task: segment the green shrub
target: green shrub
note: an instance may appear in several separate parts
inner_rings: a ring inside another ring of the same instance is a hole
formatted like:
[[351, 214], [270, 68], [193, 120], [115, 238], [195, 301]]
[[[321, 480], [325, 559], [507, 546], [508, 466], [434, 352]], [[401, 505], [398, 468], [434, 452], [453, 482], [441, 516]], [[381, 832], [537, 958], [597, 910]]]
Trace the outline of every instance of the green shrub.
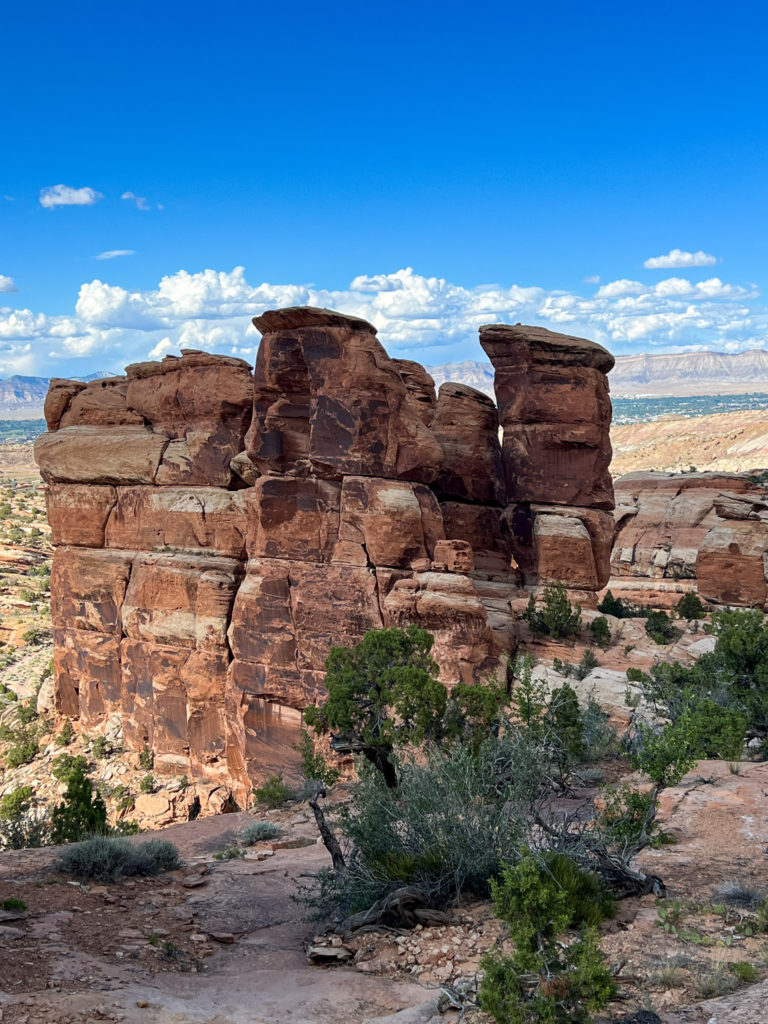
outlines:
[[23, 900], [15, 898], [8, 898], [0, 901], [0, 908], [5, 911], [18, 911], [22, 912], [27, 909], [27, 905]]
[[593, 650], [589, 648], [584, 651], [579, 663], [575, 668], [573, 672], [574, 677], [581, 682], [591, 671], [599, 666], [599, 662]]
[[146, 772], [150, 772], [153, 767], [154, 761], [154, 756], [153, 752], [146, 744], [139, 755], [139, 767]]
[[342, 878], [335, 878], [336, 889], [326, 895], [343, 914], [360, 911], [404, 883], [419, 886], [431, 907], [454, 903], [464, 891], [487, 896], [490, 878], [497, 874], [505, 862], [516, 859], [521, 846], [528, 842], [535, 825], [536, 809], [553, 766], [547, 749], [533, 738], [528, 730], [519, 729], [475, 747], [461, 743], [449, 749], [430, 745], [421, 751], [397, 756], [399, 784], [395, 790], [387, 786], [381, 774], [365, 762], [359, 765], [359, 780], [352, 786], [351, 801], [338, 809], [336, 822], [346, 846], [355, 851]]
[[214, 859], [221, 861], [244, 858], [246, 851], [236, 847], [231, 847], [214, 854]]
[[604, 616], [597, 616], [590, 624], [589, 628], [595, 643], [601, 647], [607, 647], [611, 641], [611, 633], [608, 621]]
[[5, 762], [9, 768], [16, 768], [33, 760], [38, 753], [39, 747], [37, 740], [28, 732], [22, 729], [18, 731], [14, 741], [8, 748], [5, 753]]
[[23, 816], [29, 809], [33, 795], [33, 789], [29, 786], [22, 786], [12, 792], [5, 795], [0, 799], [0, 819], [10, 821], [17, 820]]
[[266, 805], [269, 808], [276, 808], [281, 806], [291, 798], [292, 793], [284, 783], [281, 776], [275, 775], [270, 775], [261, 786], [253, 790], [254, 796], [258, 803]]
[[281, 830], [275, 823], [266, 821], [257, 821], [247, 826], [244, 830], [241, 837], [243, 843], [247, 846], [255, 845], [260, 842], [271, 840], [276, 838], [281, 834]]
[[609, 589], [603, 599], [597, 606], [598, 610], [604, 615], [608, 615], [620, 619], [632, 617], [636, 611], [636, 609], [619, 598], [614, 597]]
[[29, 810], [18, 817], [5, 820], [0, 818], [0, 850], [15, 850], [31, 848], [37, 848], [47, 845], [50, 841], [50, 822], [46, 816], [38, 817]]
[[89, 766], [86, 757], [82, 755], [73, 755], [65, 753], [55, 758], [52, 763], [51, 770], [52, 775], [60, 782], [67, 782], [71, 775], [78, 772], [87, 773]]
[[[499, 952], [488, 954], [480, 961], [484, 974], [479, 990], [480, 1006], [500, 1024], [578, 1024], [589, 1021], [591, 1012], [603, 1008], [616, 993], [615, 984], [603, 961], [595, 928], [577, 919], [585, 904], [584, 890], [592, 884], [575, 866], [567, 871], [557, 862], [562, 878], [555, 878], [546, 861], [529, 854], [514, 865], [505, 868], [499, 880], [491, 883], [495, 913], [508, 924], [515, 951], [509, 956]], [[564, 945], [557, 939], [568, 927], [580, 923], [584, 924], [580, 937]]]
[[326, 786], [331, 787], [337, 783], [341, 777], [341, 771], [328, 763], [321, 753], [315, 751], [314, 743], [308, 732], [302, 728], [299, 741], [294, 747], [301, 755], [301, 773], [307, 781], [316, 780]]
[[523, 617], [528, 623], [532, 631], [536, 634], [551, 636], [556, 639], [563, 639], [576, 635], [581, 627], [581, 607], [577, 604], [574, 609], [569, 600], [563, 583], [558, 583], [545, 586], [542, 605], [537, 606], [535, 596], [531, 595], [529, 602]]
[[707, 613], [707, 609], [696, 594], [689, 592], [680, 598], [676, 606], [676, 611], [679, 617], [686, 619], [688, 621], [695, 620], [699, 620], [705, 617]]
[[638, 668], [630, 666], [626, 670], [626, 676], [628, 681], [638, 683], [645, 683], [650, 681], [650, 676]]
[[111, 752], [111, 748], [107, 740], [103, 735], [96, 736], [91, 745], [91, 754], [98, 760], [108, 757]]
[[146, 794], [150, 794], [154, 792], [156, 787], [156, 782], [152, 774], [146, 774], [141, 780], [139, 786], [140, 792]]
[[729, 968], [737, 979], [744, 983], [751, 983], [755, 981], [759, 975], [759, 972], [755, 966], [747, 962], [736, 962], [729, 964]]
[[646, 616], [645, 629], [646, 634], [656, 643], [660, 645], [666, 645], [677, 640], [681, 636], [681, 632], [674, 624], [672, 620], [664, 611], [658, 610], [654, 611], [649, 611]]
[[71, 743], [75, 736], [75, 733], [70, 719], [67, 718], [61, 731], [55, 741], [58, 746], [62, 747], [67, 746]]
[[56, 844], [71, 842], [77, 842], [87, 836], [103, 834], [107, 831], [107, 813], [105, 804], [98, 792], [94, 793], [92, 783], [81, 766], [73, 770], [67, 778], [67, 790], [62, 802], [54, 808], [51, 816], [52, 842]]
[[77, 879], [111, 882], [122, 876], [153, 875], [179, 867], [180, 863], [177, 849], [172, 843], [161, 840], [153, 840], [140, 844], [133, 844], [125, 839], [98, 836], [65, 848], [59, 855], [55, 863], [58, 870], [74, 875]]

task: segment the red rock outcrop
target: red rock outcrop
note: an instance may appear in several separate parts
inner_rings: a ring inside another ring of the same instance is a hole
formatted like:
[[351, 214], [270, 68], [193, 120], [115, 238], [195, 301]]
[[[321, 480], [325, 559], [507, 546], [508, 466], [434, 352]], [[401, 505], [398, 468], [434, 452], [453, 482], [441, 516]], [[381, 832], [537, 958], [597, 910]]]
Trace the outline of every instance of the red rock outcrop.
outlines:
[[487, 397], [465, 386], [445, 384], [436, 399], [432, 378], [416, 363], [388, 358], [370, 323], [327, 310], [287, 309], [264, 313], [253, 322], [263, 333], [254, 376], [241, 360], [195, 352], [129, 367], [125, 376], [87, 384], [54, 380], [45, 408], [49, 431], [36, 442], [55, 545], [52, 590], [57, 708], [94, 728], [107, 714], [122, 713], [127, 744], [155, 749], [157, 771], [186, 772], [205, 782], [228, 781], [242, 799], [251, 781], [294, 764], [302, 709], [323, 696], [323, 665], [332, 644], [354, 644], [370, 629], [415, 623], [435, 633], [435, 657], [446, 684], [477, 679], [515, 651], [515, 623], [510, 603], [520, 581], [509, 560], [513, 551], [530, 581], [561, 579], [577, 587], [598, 588], [606, 572], [610, 482], [605, 482], [608, 354], [597, 346], [530, 328], [485, 328], [503, 398], [504, 447], [499, 446], [497, 410]]
[[609, 352], [593, 342], [519, 324], [515, 326], [493, 325], [480, 328], [480, 342], [494, 366], [499, 421], [503, 429], [503, 478], [502, 499], [506, 507], [502, 519], [514, 557], [529, 584], [560, 580], [575, 589], [599, 590], [609, 579], [611, 522], [607, 513], [613, 508], [614, 499], [609, 468], [611, 453], [609, 434], [611, 411], [607, 374], [615, 362]]

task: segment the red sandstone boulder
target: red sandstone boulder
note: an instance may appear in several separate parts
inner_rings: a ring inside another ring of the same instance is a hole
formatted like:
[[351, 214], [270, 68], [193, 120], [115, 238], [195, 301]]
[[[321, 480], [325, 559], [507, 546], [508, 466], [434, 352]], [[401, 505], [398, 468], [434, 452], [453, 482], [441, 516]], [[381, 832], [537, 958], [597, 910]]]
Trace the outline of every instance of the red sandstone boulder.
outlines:
[[59, 429], [61, 418], [66, 411], [73, 397], [88, 386], [84, 382], [60, 378], [52, 378], [49, 382], [49, 389], [44, 402], [44, 414], [49, 432]]
[[480, 342], [495, 367], [495, 387], [501, 423], [504, 429], [503, 450], [507, 502], [531, 501], [608, 509], [613, 508], [613, 494], [609, 469], [611, 454], [609, 434], [611, 408], [606, 374], [615, 363], [611, 354], [591, 341], [554, 333], [539, 327], [492, 325], [480, 328]]
[[127, 408], [127, 397], [128, 381], [127, 377], [103, 378], [88, 383], [86, 387], [75, 394], [60, 419], [59, 427], [80, 426], [109, 427], [130, 424], [143, 426], [144, 422], [141, 414]]
[[337, 479], [344, 475], [364, 475], [430, 482], [436, 475], [443, 452], [414, 409], [400, 373], [375, 337], [375, 328], [362, 320], [325, 310], [300, 308], [268, 312], [253, 321], [263, 335], [255, 370], [253, 419], [246, 445], [249, 457], [260, 472], [280, 472]]
[[334, 481], [307, 478], [264, 476], [257, 480], [254, 487], [244, 493], [248, 532], [247, 546], [249, 558], [275, 558], [325, 562], [330, 561], [339, 536], [339, 514], [341, 485]]
[[[442, 536], [442, 522], [437, 501], [426, 488], [417, 488], [409, 482], [350, 476], [344, 478], [341, 493], [341, 518], [339, 530], [339, 540], [342, 547], [333, 561], [350, 561], [354, 564], [408, 568], [414, 560], [430, 558], [437, 538]], [[353, 546], [361, 549], [362, 559], [358, 558]]]
[[414, 361], [402, 359], [393, 359], [407, 390], [407, 400], [415, 413], [427, 427], [431, 426], [434, 416], [437, 403], [434, 380], [422, 365]]
[[768, 523], [727, 519], [719, 521], [707, 534], [700, 546], [696, 563], [699, 594], [705, 599], [719, 604], [756, 607], [765, 607], [768, 600], [768, 586], [766, 582], [768, 555]]
[[436, 570], [438, 565], [443, 566], [442, 571], [467, 574], [474, 572], [474, 560], [472, 548], [468, 542], [461, 540], [441, 540], [435, 546], [433, 566]]
[[509, 505], [502, 518], [507, 531], [512, 553], [528, 584], [561, 582], [570, 588], [592, 591], [602, 589], [610, 577], [610, 563], [613, 523], [611, 515], [600, 510], [554, 505]]
[[503, 499], [504, 487], [498, 415], [493, 401], [485, 394], [465, 385], [445, 382], [439, 389], [436, 411], [432, 423], [432, 431], [445, 453], [433, 488], [442, 497], [455, 497], [485, 503], [493, 503]]
[[138, 426], [129, 425], [105, 429], [100, 427], [80, 426], [68, 427], [44, 434], [37, 438], [34, 448], [35, 458], [44, 481], [93, 484], [153, 484], [169, 439]]

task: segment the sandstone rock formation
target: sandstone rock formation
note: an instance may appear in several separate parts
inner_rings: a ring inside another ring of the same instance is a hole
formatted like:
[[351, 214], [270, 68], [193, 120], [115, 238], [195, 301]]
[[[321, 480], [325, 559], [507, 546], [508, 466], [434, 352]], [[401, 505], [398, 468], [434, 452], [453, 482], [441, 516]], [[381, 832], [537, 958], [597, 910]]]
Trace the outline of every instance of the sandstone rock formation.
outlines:
[[125, 743], [154, 748], [158, 770], [232, 783], [241, 799], [251, 781], [291, 765], [303, 708], [323, 696], [323, 665], [332, 644], [354, 644], [369, 629], [416, 623], [435, 634], [435, 656], [447, 685], [496, 670], [515, 649], [515, 623], [510, 604], [523, 573], [528, 583], [561, 579], [571, 586], [597, 590], [606, 580], [611, 537], [607, 381], [611, 358], [601, 347], [534, 328], [486, 327], [482, 340], [495, 362], [505, 438], [500, 446], [497, 410], [488, 396], [462, 385], [443, 384], [437, 397], [427, 371], [411, 361], [390, 359], [367, 322], [324, 309], [272, 310], [253, 320], [263, 335], [253, 376], [243, 360], [194, 352], [128, 367], [125, 376], [92, 382], [53, 381], [45, 408], [49, 431], [36, 444], [56, 550], [52, 578], [57, 708], [91, 728], [114, 714], [123, 715]]
[[494, 383], [503, 435], [503, 501], [506, 507], [503, 518], [512, 552], [529, 583], [561, 580], [571, 587], [591, 590], [600, 589], [608, 581], [614, 499], [609, 468], [611, 453], [609, 434], [611, 414], [607, 374], [615, 362], [609, 352], [593, 342], [520, 325], [492, 325], [480, 328], [480, 341], [495, 369]]
[[761, 607], [768, 603], [768, 497], [747, 474], [713, 473], [679, 474], [649, 472], [628, 474], [616, 481], [615, 536], [612, 557], [612, 574], [619, 577], [638, 577], [656, 581], [673, 580], [697, 580], [699, 595], [716, 604]]

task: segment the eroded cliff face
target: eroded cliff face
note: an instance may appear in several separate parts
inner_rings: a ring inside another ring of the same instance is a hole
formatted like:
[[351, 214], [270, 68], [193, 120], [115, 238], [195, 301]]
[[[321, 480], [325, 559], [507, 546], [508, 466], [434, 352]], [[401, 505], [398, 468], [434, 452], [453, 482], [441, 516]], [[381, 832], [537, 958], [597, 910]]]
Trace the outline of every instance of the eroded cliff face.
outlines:
[[252, 781], [295, 764], [302, 709], [323, 695], [323, 664], [332, 644], [354, 644], [370, 629], [415, 623], [435, 634], [435, 657], [447, 685], [498, 670], [515, 650], [515, 623], [509, 604], [521, 582], [562, 580], [572, 587], [598, 590], [607, 580], [612, 527], [607, 372], [613, 360], [600, 346], [533, 328], [485, 327], [480, 336], [496, 367], [504, 439], [499, 444], [499, 414], [488, 397], [464, 385], [444, 384], [436, 396], [433, 381], [419, 364], [388, 357], [370, 323], [330, 311], [304, 308], [269, 311], [253, 321], [263, 336], [253, 373], [243, 360], [194, 352], [128, 367], [125, 376], [90, 383], [53, 380], [45, 406], [49, 430], [36, 444], [56, 550], [52, 578], [57, 708], [90, 729], [112, 713], [122, 714], [126, 743], [155, 750], [155, 770], [228, 783], [242, 797]]
[[637, 472], [616, 480], [615, 539], [612, 557], [612, 569], [614, 577], [634, 577], [656, 581], [671, 580], [696, 580], [699, 596], [716, 604], [768, 608], [768, 495], [764, 486], [758, 486], [750, 475], [712, 472], [681, 474], [658, 472]]

